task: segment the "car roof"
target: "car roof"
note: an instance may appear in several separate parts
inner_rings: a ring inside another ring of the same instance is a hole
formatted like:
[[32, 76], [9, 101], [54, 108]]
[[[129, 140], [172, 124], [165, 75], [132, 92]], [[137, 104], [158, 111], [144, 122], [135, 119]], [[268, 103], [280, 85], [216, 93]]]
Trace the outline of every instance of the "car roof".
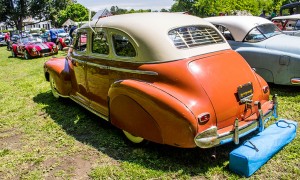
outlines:
[[226, 27], [230, 32], [236, 41], [242, 41], [249, 32], [251, 30], [255, 27], [264, 24], [274, 24], [269, 20], [261, 17], [253, 16], [219, 16], [215, 17], [204, 18], [205, 21], [206, 20], [211, 23], [217, 25], [221, 25]]
[[126, 33], [134, 40], [138, 47], [138, 53], [140, 53], [142, 58], [147, 58], [159, 61], [173, 60], [185, 58], [208, 53], [222, 50], [226, 49], [230, 49], [230, 47], [226, 41], [223, 43], [204, 46], [187, 49], [179, 49], [174, 46], [172, 41], [168, 36], [168, 32], [172, 29], [185, 26], [196, 25], [209, 26], [218, 31], [212, 24], [198, 17], [184, 14], [174, 13], [165, 13], [153, 12], [151, 13], [135, 13], [122, 15], [118, 15], [101, 18], [97, 21], [97, 19], [89, 23], [83, 25], [80, 29], [89, 29], [90, 24], [93, 27], [105, 27], [120, 30]]
[[287, 20], [285, 19], [294, 20], [299, 20], [300, 18], [300, 14], [295, 14], [295, 15], [281, 16], [275, 17], [271, 19], [274, 20]]

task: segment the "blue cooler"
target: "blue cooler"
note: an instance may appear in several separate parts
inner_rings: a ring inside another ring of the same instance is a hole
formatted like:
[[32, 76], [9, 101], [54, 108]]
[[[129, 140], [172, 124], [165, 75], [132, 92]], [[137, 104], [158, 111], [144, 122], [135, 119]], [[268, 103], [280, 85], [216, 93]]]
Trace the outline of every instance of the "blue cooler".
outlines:
[[231, 152], [229, 156], [229, 168], [234, 172], [241, 175], [248, 177], [252, 175], [256, 171], [264, 164], [275, 154], [294, 139], [296, 135], [297, 122], [289, 120], [282, 119], [271, 125], [263, 131], [257, 134], [257, 135], [246, 141], [240, 146], [236, 149]]

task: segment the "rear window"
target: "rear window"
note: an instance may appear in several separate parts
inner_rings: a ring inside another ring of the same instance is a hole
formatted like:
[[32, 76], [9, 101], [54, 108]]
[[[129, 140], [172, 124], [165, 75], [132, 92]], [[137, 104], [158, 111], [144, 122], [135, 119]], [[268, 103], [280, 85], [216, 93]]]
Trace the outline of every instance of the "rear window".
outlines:
[[177, 48], [180, 49], [184, 49], [202, 46], [212, 44], [223, 43], [225, 42], [221, 35], [214, 29], [210, 27], [204, 26], [186, 26], [188, 27], [183, 27], [177, 28], [172, 30], [168, 32], [169, 37]]

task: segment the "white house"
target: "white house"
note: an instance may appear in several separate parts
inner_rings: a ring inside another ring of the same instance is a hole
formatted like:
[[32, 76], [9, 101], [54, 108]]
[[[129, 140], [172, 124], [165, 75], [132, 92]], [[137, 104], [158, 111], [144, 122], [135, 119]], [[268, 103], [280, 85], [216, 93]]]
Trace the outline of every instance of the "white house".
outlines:
[[31, 17], [27, 17], [27, 18], [23, 20], [24, 31], [25, 30], [30, 30], [32, 28], [43, 28], [47, 30], [51, 29], [51, 21], [45, 20], [46, 21], [41, 21]]

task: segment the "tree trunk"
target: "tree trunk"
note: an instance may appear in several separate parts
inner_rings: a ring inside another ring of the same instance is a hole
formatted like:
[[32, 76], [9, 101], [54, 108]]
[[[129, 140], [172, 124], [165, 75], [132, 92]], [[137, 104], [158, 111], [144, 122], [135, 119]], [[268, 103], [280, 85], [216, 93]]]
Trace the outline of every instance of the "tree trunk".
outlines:
[[21, 16], [17, 23], [17, 30], [22, 31], [22, 27], [23, 19]]

